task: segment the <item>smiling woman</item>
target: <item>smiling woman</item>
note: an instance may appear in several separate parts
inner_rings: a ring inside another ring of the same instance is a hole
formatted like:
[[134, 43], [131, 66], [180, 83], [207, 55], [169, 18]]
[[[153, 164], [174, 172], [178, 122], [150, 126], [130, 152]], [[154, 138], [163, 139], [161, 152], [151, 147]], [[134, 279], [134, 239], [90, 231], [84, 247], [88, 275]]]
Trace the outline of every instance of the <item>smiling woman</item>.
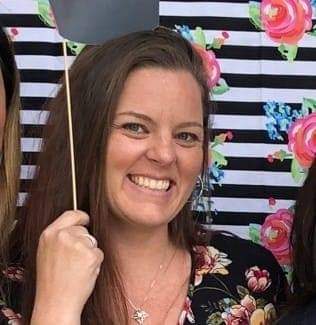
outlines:
[[72, 201], [69, 150], [67, 140], [66, 95], [64, 82], [56, 97], [49, 104], [50, 115], [44, 136], [43, 151], [40, 157], [36, 176], [27, 203], [28, 213], [19, 220], [15, 235], [23, 238], [21, 249], [27, 271], [22, 294], [22, 312], [26, 323], [36, 324], [125, 324], [197, 324], [230, 323], [234, 320], [245, 323], [251, 320], [252, 324], [268, 324], [276, 318], [275, 304], [279, 303], [283, 293], [284, 278], [273, 256], [262, 248], [237, 238], [205, 232], [193, 221], [189, 202], [199, 175], [206, 179], [209, 135], [208, 124], [210, 104], [206, 73], [199, 53], [179, 34], [163, 28], [152, 31], [132, 33], [99, 46], [86, 47], [74, 63], [70, 72], [78, 188], [78, 207], [84, 212], [68, 211]]

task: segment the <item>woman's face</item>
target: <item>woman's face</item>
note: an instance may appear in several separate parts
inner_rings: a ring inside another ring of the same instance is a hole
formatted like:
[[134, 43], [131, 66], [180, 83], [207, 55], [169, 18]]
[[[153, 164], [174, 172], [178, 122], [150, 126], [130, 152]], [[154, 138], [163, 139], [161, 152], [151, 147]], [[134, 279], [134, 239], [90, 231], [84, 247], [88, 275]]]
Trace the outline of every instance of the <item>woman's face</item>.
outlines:
[[6, 104], [5, 91], [3, 78], [1, 70], [0, 71], [0, 151], [2, 151], [3, 142], [3, 138], [4, 128], [6, 116]]
[[174, 71], [157, 68], [142, 68], [131, 73], [126, 82], [121, 95], [107, 149], [106, 168], [106, 180], [108, 196], [111, 208], [121, 220], [139, 226], [152, 227], [167, 224], [176, 216], [190, 196], [202, 167], [203, 153], [203, 120], [201, 90], [197, 82], [191, 74], [183, 70]]

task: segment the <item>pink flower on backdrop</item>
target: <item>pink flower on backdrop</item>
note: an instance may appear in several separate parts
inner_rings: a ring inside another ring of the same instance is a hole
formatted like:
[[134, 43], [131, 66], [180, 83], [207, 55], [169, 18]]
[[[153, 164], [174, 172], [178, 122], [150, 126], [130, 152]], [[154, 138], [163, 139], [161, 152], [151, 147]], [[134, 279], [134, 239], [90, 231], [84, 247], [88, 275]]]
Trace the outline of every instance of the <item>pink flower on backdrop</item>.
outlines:
[[253, 292], [264, 292], [270, 286], [272, 281], [271, 281], [269, 272], [265, 269], [261, 270], [258, 266], [254, 266], [250, 268], [245, 272], [248, 288]]
[[261, 14], [263, 27], [269, 37], [275, 42], [295, 45], [303, 37], [304, 33], [312, 28], [312, 8], [310, 0], [262, 0], [261, 5]]
[[289, 138], [288, 146], [289, 150], [293, 153], [296, 159], [303, 168], [309, 168], [316, 156], [316, 112], [306, 116], [295, 121], [290, 127], [288, 131], [288, 140]]
[[194, 49], [195, 48], [202, 58], [204, 67], [208, 76], [208, 88], [212, 88], [216, 85], [220, 78], [221, 70], [220, 72], [220, 67], [218, 62], [213, 51], [204, 49], [203, 47], [197, 44], [193, 44]]
[[286, 265], [290, 263], [291, 259], [289, 247], [289, 240], [293, 219], [293, 214], [289, 210], [285, 209], [280, 209], [275, 213], [267, 216], [262, 226], [260, 235], [263, 246], [271, 251], [281, 265]]

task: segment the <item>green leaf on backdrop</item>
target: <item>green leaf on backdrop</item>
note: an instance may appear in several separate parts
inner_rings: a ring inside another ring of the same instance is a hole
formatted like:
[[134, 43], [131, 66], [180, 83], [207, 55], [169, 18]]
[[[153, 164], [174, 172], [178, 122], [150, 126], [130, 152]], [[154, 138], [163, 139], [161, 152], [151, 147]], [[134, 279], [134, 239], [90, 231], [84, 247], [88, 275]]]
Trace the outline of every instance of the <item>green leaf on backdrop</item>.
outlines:
[[278, 50], [284, 59], [285, 59], [291, 62], [294, 61], [297, 55], [298, 47], [297, 45], [281, 44], [280, 46], [279, 44]]
[[260, 13], [260, 3], [250, 1], [249, 8], [249, 15], [250, 21], [257, 29], [262, 30], [261, 18]]
[[257, 224], [249, 224], [249, 237], [251, 240], [253, 242], [257, 244], [261, 244], [261, 239], [260, 235], [261, 225]]
[[45, 24], [51, 27], [56, 27], [55, 24], [54, 18], [53, 17], [51, 8], [49, 2], [49, 0], [37, 0], [38, 11], [39, 17], [42, 21]]
[[225, 166], [227, 166], [228, 162], [226, 158], [220, 153], [217, 151], [213, 149], [211, 151], [212, 163], [216, 163], [218, 167]]
[[75, 55], [78, 55], [83, 49], [86, 45], [85, 44], [76, 42], [70, 41], [67, 40], [67, 45], [69, 49], [70, 47], [71, 52]]
[[311, 113], [316, 112], [316, 100], [311, 98], [303, 98], [302, 109], [302, 110], [303, 115], [309, 115]]
[[193, 32], [194, 39], [195, 43], [196, 43], [201, 46], [205, 49], [206, 47], [206, 41], [205, 34], [201, 27], [196, 27], [194, 31]]
[[316, 38], [316, 24], [312, 27], [311, 31], [310, 31], [306, 34], [312, 35], [310, 36], [315, 36]]
[[298, 161], [294, 158], [292, 159], [291, 168], [291, 173], [292, 177], [296, 183], [300, 183], [305, 177], [306, 175], [306, 171], [299, 165]]
[[230, 89], [226, 82], [223, 78], [220, 78], [218, 83], [219, 84], [213, 87], [211, 92], [213, 93], [211, 94], [217, 95], [221, 95], [225, 93]]

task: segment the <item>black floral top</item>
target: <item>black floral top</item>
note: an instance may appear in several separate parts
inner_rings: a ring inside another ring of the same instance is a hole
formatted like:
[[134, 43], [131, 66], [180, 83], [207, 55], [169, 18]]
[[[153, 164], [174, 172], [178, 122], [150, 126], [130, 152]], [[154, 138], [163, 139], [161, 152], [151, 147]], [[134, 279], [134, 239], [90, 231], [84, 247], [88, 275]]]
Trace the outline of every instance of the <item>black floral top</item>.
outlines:
[[[193, 247], [193, 263], [192, 274], [187, 297], [177, 325], [188, 325], [193, 324], [204, 325], [244, 325], [248, 324], [255, 325], [263, 325], [272, 324], [278, 317], [279, 307], [285, 302], [286, 280], [282, 270], [271, 253], [262, 247], [251, 242], [230, 235], [217, 234], [212, 237], [209, 245]], [[7, 324], [18, 325], [22, 324], [22, 318], [18, 311], [18, 297], [11, 296], [11, 305], [4, 295], [1, 301], [2, 306], [0, 320], [0, 324]], [[23, 269], [17, 266], [11, 266], [1, 273], [10, 282], [13, 290], [23, 282]], [[3, 296], [5, 290], [1, 290]]]

